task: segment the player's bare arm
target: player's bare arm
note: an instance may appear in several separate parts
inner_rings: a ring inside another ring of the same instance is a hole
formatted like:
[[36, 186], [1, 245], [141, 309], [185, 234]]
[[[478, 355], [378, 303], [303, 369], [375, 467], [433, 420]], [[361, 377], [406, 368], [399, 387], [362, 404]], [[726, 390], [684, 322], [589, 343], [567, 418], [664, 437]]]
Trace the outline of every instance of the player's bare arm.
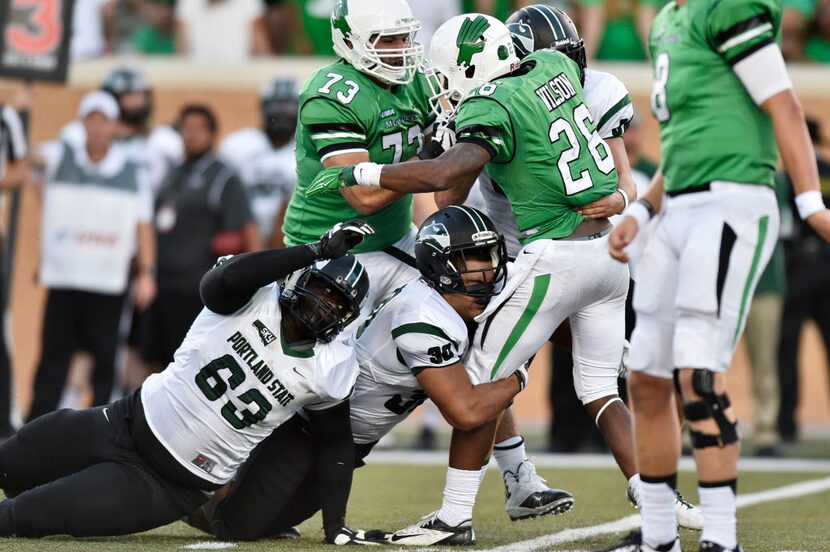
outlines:
[[624, 217], [614, 229], [609, 239], [609, 252], [613, 258], [621, 262], [628, 262], [629, 258], [625, 249], [635, 238], [641, 225], [643, 225], [661, 209], [664, 192], [663, 177], [662, 170], [658, 170], [655, 174], [649, 189], [632, 207], [628, 215]]
[[[351, 206], [362, 214], [367, 215], [375, 212], [401, 198], [403, 194], [387, 190], [356, 188], [344, 188], [340, 190], [341, 194]], [[367, 152], [356, 152], [333, 156], [323, 161], [323, 166], [327, 168], [334, 167], [343, 167], [371, 161]]]
[[801, 197], [807, 211], [803, 211], [799, 205], [799, 212], [817, 233], [830, 243], [830, 212], [822, 203], [817, 168], [809, 135], [805, 124], [802, 106], [791, 88], [771, 97], [761, 104], [761, 108], [771, 117], [782, 160], [790, 176], [796, 197]]
[[605, 141], [611, 152], [618, 175], [618, 189], [612, 193], [576, 209], [579, 214], [591, 219], [604, 218], [623, 212], [629, 204], [637, 199], [636, 185], [633, 179], [629, 162], [622, 137], [606, 139]]
[[495, 382], [477, 385], [472, 384], [463, 365], [459, 362], [449, 367], [438, 369], [427, 369], [420, 372], [416, 377], [429, 398], [436, 404], [444, 417], [454, 428], [464, 431], [475, 429], [496, 418], [510, 403], [523, 386], [523, 382], [519, 373], [514, 377], [509, 377]]

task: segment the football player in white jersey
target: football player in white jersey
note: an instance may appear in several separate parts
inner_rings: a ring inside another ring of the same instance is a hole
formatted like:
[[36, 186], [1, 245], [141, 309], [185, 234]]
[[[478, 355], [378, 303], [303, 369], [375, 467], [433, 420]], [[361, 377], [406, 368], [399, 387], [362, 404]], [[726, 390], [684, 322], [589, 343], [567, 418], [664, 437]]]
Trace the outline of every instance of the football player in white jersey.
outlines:
[[297, 124], [299, 105], [297, 84], [292, 78], [279, 78], [265, 85], [260, 93], [261, 126], [245, 128], [232, 133], [223, 140], [220, 146], [220, 154], [236, 171], [247, 189], [253, 211], [264, 243], [271, 247], [283, 247], [282, 226], [287, 206], [296, 184], [295, 142], [294, 137]]
[[[462, 363], [468, 347], [468, 327], [505, 280], [506, 260], [503, 240], [487, 216], [469, 207], [448, 207], [427, 218], [418, 233], [415, 250], [420, 276], [394, 291], [372, 312], [351, 340], [361, 367], [351, 402], [351, 422], [358, 466], [376, 443], [429, 397], [459, 433], [475, 434], [481, 426], [493, 424], [500, 409], [509, 404], [527, 381], [524, 367], [503, 379], [473, 387]], [[307, 492], [321, 475], [313, 469], [317, 453], [303, 429], [307, 422], [304, 416], [297, 416], [267, 439], [242, 469], [228, 496], [216, 509], [210, 530], [222, 540], [248, 540], [280, 534], [311, 516], [320, 506], [319, 497]], [[397, 535], [395, 544], [474, 544], [475, 536], [469, 519], [473, 504], [459, 505], [469, 511], [466, 523], [447, 528], [438, 520], [414, 534]], [[477, 489], [482, 472], [479, 452], [469, 457], [451, 456], [450, 479], [467, 472], [475, 473]], [[572, 495], [552, 489], [547, 499], [551, 508], [570, 506]]]
[[308, 413], [311, 436], [324, 453], [319, 456], [320, 490], [326, 541], [342, 545], [366, 539], [364, 534], [344, 527], [345, 509], [351, 482], [353, 451], [348, 402], [359, 370], [353, 348], [335, 337], [357, 317], [370, 285], [363, 265], [347, 252], [374, 230], [359, 220], [339, 224], [315, 243], [278, 250], [268, 250], [224, 259], [202, 279], [201, 292], [205, 305], [167, 369], [151, 376], [140, 390], [107, 406], [78, 411], [60, 410], [33, 420], [0, 447], [0, 485], [9, 497], [0, 503], [0, 536], [38, 537], [47, 535], [100, 536], [140, 532], [175, 521], [206, 501], [209, 493], [231, 480], [256, 445], [302, 408]]

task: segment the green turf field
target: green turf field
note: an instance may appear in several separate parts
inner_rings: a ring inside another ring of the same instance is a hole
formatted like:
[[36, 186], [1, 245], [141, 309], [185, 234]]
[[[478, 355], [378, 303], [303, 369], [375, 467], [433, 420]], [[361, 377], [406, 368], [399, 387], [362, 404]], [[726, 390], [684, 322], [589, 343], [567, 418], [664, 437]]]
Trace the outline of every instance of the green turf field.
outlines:
[[[523, 541], [573, 528], [588, 527], [616, 520], [636, 513], [625, 500], [625, 480], [613, 469], [538, 469], [551, 485], [564, 487], [574, 493], [576, 500], [575, 510], [566, 515], [521, 522], [510, 522], [503, 510], [503, 492], [497, 469], [491, 468], [480, 493], [474, 519], [480, 550], [513, 543], [521, 543], [503, 552], [521, 552], [533, 550], [587, 550], [614, 544], [616, 535], [604, 535], [552, 545], [532, 545]], [[445, 468], [438, 466], [371, 465], [357, 471], [348, 514], [348, 523], [357, 528], [380, 528], [391, 530], [410, 524], [439, 506]], [[778, 500], [739, 509], [740, 538], [746, 552], [811, 551], [830, 551], [830, 490], [783, 500]], [[157, 530], [129, 537], [90, 539], [51, 538], [39, 540], [20, 539], [0, 540], [0, 550], [18, 552], [63, 550], [81, 552], [186, 550], [191, 545], [213, 540], [206, 535], [180, 522]], [[298, 552], [332, 549], [323, 545], [319, 516], [300, 526], [304, 537], [298, 541], [263, 541], [255, 543], [241, 543], [230, 549], [241, 551], [289, 550]], [[742, 474], [739, 483], [740, 494], [744, 495], [805, 481], [828, 478], [828, 473], [772, 473], [755, 472]], [[691, 501], [696, 501], [695, 482], [692, 473], [681, 471], [680, 482], [681, 490]], [[682, 531], [684, 550], [696, 551], [697, 533]]]

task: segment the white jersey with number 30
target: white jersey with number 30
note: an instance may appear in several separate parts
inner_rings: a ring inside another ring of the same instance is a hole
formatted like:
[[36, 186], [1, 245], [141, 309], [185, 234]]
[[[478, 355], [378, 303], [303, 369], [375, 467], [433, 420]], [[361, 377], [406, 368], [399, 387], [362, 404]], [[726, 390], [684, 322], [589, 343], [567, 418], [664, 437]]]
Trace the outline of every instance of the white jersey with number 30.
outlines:
[[466, 353], [468, 345], [467, 328], [460, 317], [436, 290], [420, 279], [415, 279], [395, 291], [381, 303], [358, 330], [353, 344], [361, 367], [351, 404], [351, 416], [354, 441], [359, 444], [376, 442], [404, 419], [427, 398], [415, 376], [423, 370], [444, 368], [460, 362]]
[[291, 349], [282, 336], [278, 286], [273, 283], [259, 290], [247, 305], [232, 315], [223, 316], [204, 309], [196, 319], [170, 365], [161, 373], [150, 376], [142, 387], [141, 395], [148, 423], [155, 435], [177, 460], [197, 476], [215, 483], [225, 483], [231, 479], [256, 445], [301, 408], [322, 410], [350, 397], [358, 371], [354, 350], [339, 341], [315, 345], [313, 349], [302, 351]]
[[[612, 74], [586, 68], [584, 88], [585, 102], [599, 134], [602, 139], [621, 137], [635, 114], [626, 86]], [[479, 180], [480, 191], [485, 201], [487, 214], [492, 219], [498, 230], [505, 238], [508, 254], [511, 258], [515, 258], [521, 248], [518, 238], [518, 227], [509, 201], [502, 191], [495, 185], [486, 170], [481, 173]]]

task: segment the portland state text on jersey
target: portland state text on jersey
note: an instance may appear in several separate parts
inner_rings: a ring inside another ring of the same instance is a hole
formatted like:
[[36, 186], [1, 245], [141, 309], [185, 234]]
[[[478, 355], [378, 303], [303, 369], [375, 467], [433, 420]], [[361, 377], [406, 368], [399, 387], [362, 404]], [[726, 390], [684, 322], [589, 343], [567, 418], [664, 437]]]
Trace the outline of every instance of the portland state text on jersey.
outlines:
[[271, 397], [279, 404], [284, 407], [288, 405], [295, 398], [279, 380], [275, 376], [271, 369], [257, 353], [240, 331], [236, 331], [233, 335], [228, 338], [227, 342], [231, 343], [232, 348], [237, 355], [250, 369], [253, 374], [263, 385], [267, 385], [267, 389], [271, 393]]
[[536, 94], [542, 101], [550, 113], [570, 99], [577, 95], [576, 90], [568, 78], [564, 73], [559, 73], [558, 75], [535, 90]]

